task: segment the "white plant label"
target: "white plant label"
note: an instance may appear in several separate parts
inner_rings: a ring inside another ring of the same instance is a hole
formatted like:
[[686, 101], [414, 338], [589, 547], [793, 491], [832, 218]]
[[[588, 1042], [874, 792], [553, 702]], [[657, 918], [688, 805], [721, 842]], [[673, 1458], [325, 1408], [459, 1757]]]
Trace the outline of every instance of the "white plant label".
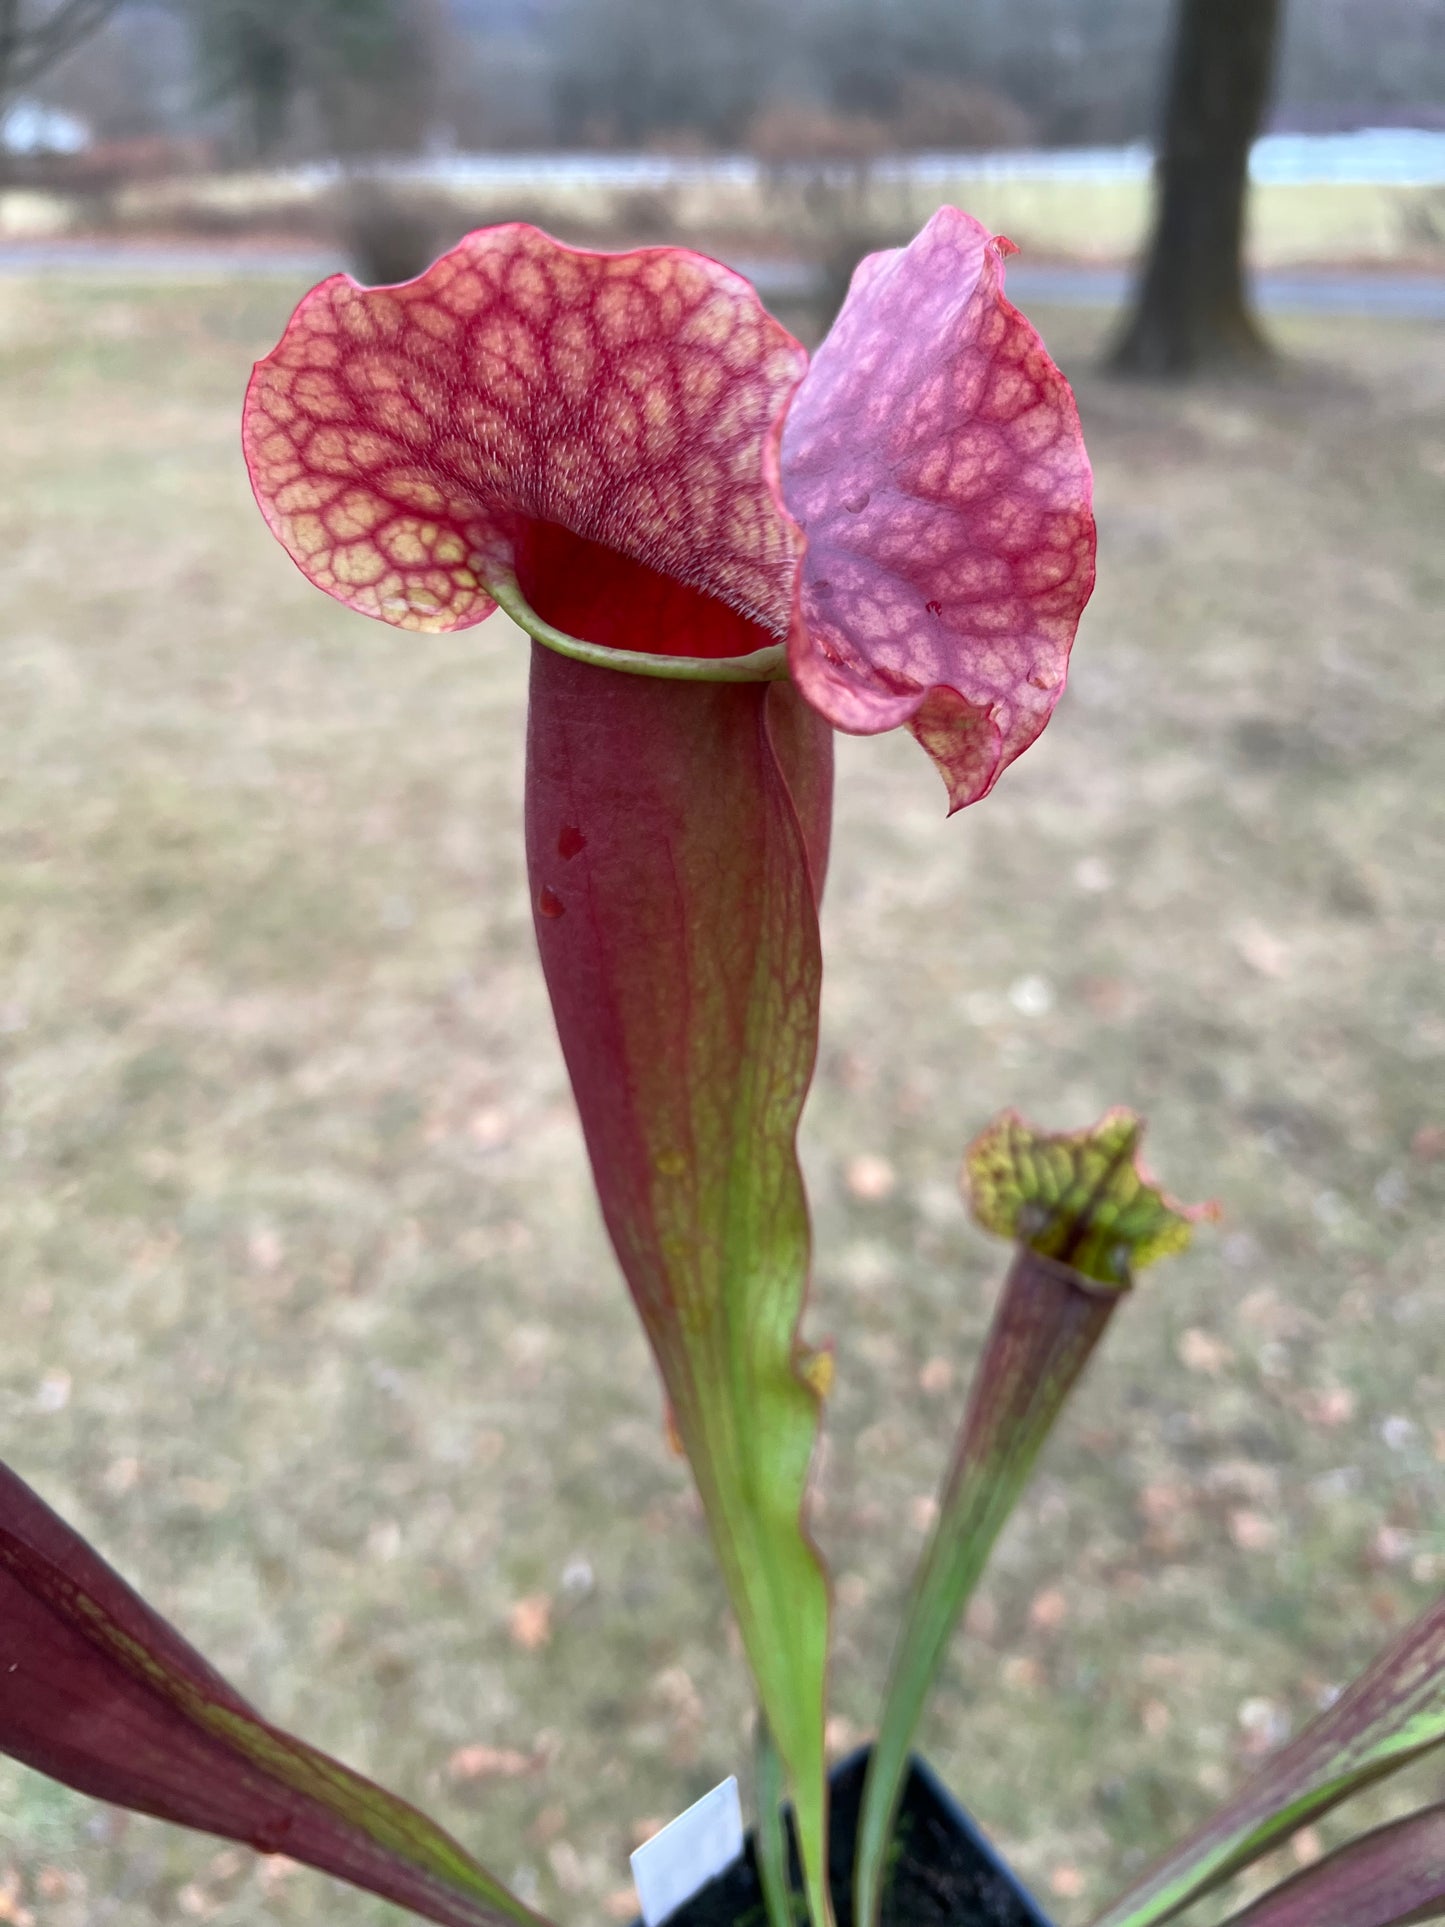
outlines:
[[737, 1778], [730, 1776], [670, 1823], [631, 1855], [631, 1868], [645, 1927], [658, 1927], [744, 1852], [744, 1834]]

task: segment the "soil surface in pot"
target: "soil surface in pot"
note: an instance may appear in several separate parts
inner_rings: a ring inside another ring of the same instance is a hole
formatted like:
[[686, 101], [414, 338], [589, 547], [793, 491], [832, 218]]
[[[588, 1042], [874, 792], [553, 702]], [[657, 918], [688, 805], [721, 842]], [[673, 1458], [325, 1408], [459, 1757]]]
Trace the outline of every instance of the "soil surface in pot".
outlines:
[[[904, 1794], [882, 1912], [882, 1927], [1051, 1927], [1047, 1919], [979, 1831], [927, 1770], [915, 1762]], [[667, 1927], [768, 1927], [751, 1835], [743, 1856], [669, 1918]], [[866, 1749], [843, 1762], [830, 1777], [832, 1802], [830, 1880], [838, 1927], [853, 1927], [852, 1874], [858, 1815], [868, 1754]], [[799, 1901], [796, 1919], [804, 1919]]]

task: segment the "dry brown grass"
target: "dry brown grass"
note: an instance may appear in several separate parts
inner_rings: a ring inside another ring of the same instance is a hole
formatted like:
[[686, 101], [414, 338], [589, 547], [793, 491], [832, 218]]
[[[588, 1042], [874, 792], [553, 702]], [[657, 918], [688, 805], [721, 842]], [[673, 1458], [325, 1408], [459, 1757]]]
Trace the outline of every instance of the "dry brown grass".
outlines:
[[[533, 955], [518, 850], [524, 651], [503, 629], [424, 641], [353, 619], [305, 587], [254, 516], [235, 446], [239, 390], [299, 290], [276, 284], [152, 288], [59, 281], [0, 285], [0, 526], [7, 585], [0, 664], [0, 1248], [7, 1336], [0, 1362], [0, 1448], [270, 1713], [415, 1797], [568, 1922], [608, 1919], [638, 1824], [670, 1813], [743, 1760], [747, 1690], [681, 1468], [666, 1453], [650, 1370], [599, 1230]], [[906, 739], [843, 743], [823, 1059], [806, 1135], [819, 1238], [813, 1333], [839, 1339], [820, 1527], [838, 1577], [837, 1742], [869, 1725], [901, 1596], [1002, 1255], [968, 1229], [953, 1192], [960, 1145], [1003, 1102], [1067, 1125], [1123, 1100], [1151, 1114], [1153, 1162], [1182, 1195], [1220, 1195], [1228, 1221], [1128, 1308], [1005, 1544], [928, 1723], [927, 1751], [1063, 1917], [1103, 1894], [1136, 1854], [1186, 1823], [1440, 1583], [1445, 1165], [1440, 623], [1445, 404], [1434, 333], [1322, 321], [1290, 330], [1289, 348], [1321, 363], [1272, 390], [1177, 398], [1108, 389], [1088, 373], [1097, 320], [1042, 318], [1080, 387], [1099, 477], [1103, 570], [1069, 695], [1048, 735], [986, 805], [945, 826], [934, 778]], [[98, 1810], [14, 1768], [0, 1766], [0, 1914], [49, 1924], [381, 1922], [387, 1911], [314, 1878]]]

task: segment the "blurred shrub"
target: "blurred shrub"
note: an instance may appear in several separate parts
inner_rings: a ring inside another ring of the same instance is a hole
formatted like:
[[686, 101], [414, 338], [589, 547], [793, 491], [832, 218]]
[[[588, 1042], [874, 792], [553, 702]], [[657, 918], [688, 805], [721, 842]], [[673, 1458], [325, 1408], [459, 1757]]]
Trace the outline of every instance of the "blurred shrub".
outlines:
[[789, 38], [792, 24], [775, 0], [557, 0], [546, 15], [558, 137], [568, 146], [596, 143], [639, 149], [660, 136], [675, 150], [678, 140], [688, 140], [696, 151], [735, 147], [775, 68], [779, 43]]
[[900, 84], [897, 107], [890, 118], [889, 131], [894, 146], [906, 150], [987, 150], [1028, 145], [1035, 137], [1035, 126], [1030, 116], [1007, 95], [974, 82], [921, 72], [907, 75]]
[[972, 82], [924, 73], [906, 76], [899, 85], [895, 103], [886, 113], [851, 112], [784, 99], [765, 105], [749, 124], [747, 148], [767, 165], [798, 166], [809, 164], [866, 165], [885, 152], [965, 149], [984, 150], [1028, 145], [1037, 133], [1031, 117], [1006, 94]]
[[766, 189], [776, 228], [816, 270], [818, 292], [813, 306], [816, 325], [826, 329], [844, 298], [853, 269], [862, 256], [899, 238], [879, 206], [885, 198], [873, 163], [891, 147], [890, 130], [876, 117], [781, 101], [757, 114], [749, 129], [749, 147], [766, 169]]
[[1412, 196], [1401, 198], [1401, 223], [1406, 242], [1413, 250], [1428, 254], [1437, 254], [1445, 250], [1445, 189], [1425, 189]]
[[816, 162], [862, 166], [872, 161], [889, 146], [888, 129], [870, 115], [845, 113], [819, 106], [783, 100], [768, 105], [754, 117], [747, 132], [747, 148], [764, 164], [774, 167], [805, 166]]
[[[618, 199], [616, 217], [617, 238], [606, 244], [616, 246], [672, 240], [677, 237], [679, 222], [674, 197], [664, 188], [636, 188], [623, 193]], [[542, 219], [537, 225], [548, 226], [547, 219]]]
[[390, 285], [415, 278], [460, 237], [456, 211], [445, 198], [419, 190], [363, 177], [349, 180], [329, 197], [324, 220], [342, 246], [353, 275], [366, 285]]

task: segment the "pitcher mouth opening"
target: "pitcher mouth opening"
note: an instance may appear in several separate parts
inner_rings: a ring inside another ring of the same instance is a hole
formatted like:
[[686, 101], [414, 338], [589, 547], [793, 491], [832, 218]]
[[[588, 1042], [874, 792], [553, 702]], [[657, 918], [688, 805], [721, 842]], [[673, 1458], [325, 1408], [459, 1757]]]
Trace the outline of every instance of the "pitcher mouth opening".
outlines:
[[632, 673], [711, 681], [772, 680], [787, 676], [784, 642], [771, 630], [717, 598], [553, 522], [526, 522], [514, 540], [511, 578], [486, 585], [501, 608], [538, 641], [567, 655]]

